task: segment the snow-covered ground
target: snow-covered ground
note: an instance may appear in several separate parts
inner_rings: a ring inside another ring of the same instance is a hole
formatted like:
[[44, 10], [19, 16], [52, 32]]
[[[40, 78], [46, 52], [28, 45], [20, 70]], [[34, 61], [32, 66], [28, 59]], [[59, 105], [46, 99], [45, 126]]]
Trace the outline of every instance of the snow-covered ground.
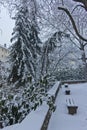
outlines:
[[[87, 130], [87, 102], [86, 104], [87, 96], [87, 83], [84, 83], [80, 84], [75, 84], [69, 85], [70, 91], [71, 89], [71, 95], [69, 96], [73, 97], [73, 98], [75, 102], [78, 106], [77, 114], [73, 115], [68, 114], [68, 112], [66, 104], [66, 99], [67, 99], [69, 95], [65, 95], [65, 91], [66, 89], [63, 84], [61, 89], [60, 87], [60, 90], [56, 100], [57, 109], [56, 110], [52, 115], [48, 128], [48, 130], [79, 130]], [[11, 126], [9, 126], [2, 129], [4, 130], [23, 130], [27, 129], [32, 130], [40, 130], [41, 127], [44, 120], [46, 114], [48, 110], [48, 108], [46, 104], [43, 104], [43, 105], [36, 110], [37, 111], [32, 111], [22, 122], [22, 123]], [[57, 82], [49, 93], [51, 94], [53, 93], [54, 95], [54, 89], [56, 90], [58, 86], [59, 83]]]
[[87, 83], [83, 83], [81, 84], [75, 84], [69, 85], [70, 91], [71, 89], [71, 95], [69, 96], [73, 97], [74, 100], [77, 105], [78, 105], [77, 114], [73, 115], [68, 114], [68, 112], [66, 104], [66, 99], [67, 99], [69, 95], [65, 95], [65, 89], [66, 89], [63, 84], [62, 87], [60, 90], [56, 100], [57, 109], [56, 110], [53, 114], [50, 120], [49, 127], [48, 125], [48, 130], [87, 130]]

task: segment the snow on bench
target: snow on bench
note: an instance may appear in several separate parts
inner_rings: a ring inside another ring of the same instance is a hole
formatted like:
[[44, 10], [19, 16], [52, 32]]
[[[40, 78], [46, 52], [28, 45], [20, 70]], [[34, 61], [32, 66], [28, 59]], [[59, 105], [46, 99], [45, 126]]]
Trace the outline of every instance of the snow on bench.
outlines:
[[66, 99], [66, 100], [68, 111], [69, 114], [73, 114], [72, 115], [77, 113], [77, 109], [78, 107], [75, 102], [73, 98], [70, 97]]

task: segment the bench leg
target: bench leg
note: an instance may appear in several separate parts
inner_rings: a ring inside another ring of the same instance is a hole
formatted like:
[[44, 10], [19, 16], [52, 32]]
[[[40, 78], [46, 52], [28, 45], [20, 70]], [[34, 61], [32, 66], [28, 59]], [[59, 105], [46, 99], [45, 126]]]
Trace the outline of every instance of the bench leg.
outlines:
[[72, 114], [72, 115], [77, 113], [77, 107], [68, 107], [68, 114]]
[[0, 121], [0, 128], [3, 128], [3, 123], [4, 122]]

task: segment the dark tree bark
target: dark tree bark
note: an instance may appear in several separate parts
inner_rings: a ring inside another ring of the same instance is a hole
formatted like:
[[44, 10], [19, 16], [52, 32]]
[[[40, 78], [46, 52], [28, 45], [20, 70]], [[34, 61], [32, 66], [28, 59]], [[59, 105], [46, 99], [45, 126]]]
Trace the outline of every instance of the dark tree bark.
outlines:
[[86, 11], [87, 11], [87, 0], [72, 0], [76, 2], [82, 3]]
[[75, 31], [77, 36], [82, 40], [87, 42], [87, 39], [85, 38], [81, 35], [80, 34], [77, 28], [74, 20], [72, 16], [68, 10], [69, 9], [67, 9], [63, 7], [58, 7], [59, 10], [63, 10], [65, 13], [66, 11], [66, 13], [69, 17]]

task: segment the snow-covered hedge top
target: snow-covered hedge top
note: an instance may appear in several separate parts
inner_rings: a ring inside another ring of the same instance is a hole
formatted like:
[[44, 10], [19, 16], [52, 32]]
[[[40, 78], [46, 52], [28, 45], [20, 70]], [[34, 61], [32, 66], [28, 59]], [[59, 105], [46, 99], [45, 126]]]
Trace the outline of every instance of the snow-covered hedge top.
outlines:
[[60, 82], [59, 81], [55, 83], [53, 87], [49, 90], [48, 94], [52, 95], [56, 95], [55, 94], [59, 86]]
[[[26, 129], [33, 130], [40, 130], [45, 118], [49, 108], [47, 105], [48, 104], [43, 103], [43, 105], [36, 109], [38, 110], [34, 111], [33, 111], [27, 115], [25, 119], [19, 124], [14, 125], [3, 128], [3, 130], [28, 130]], [[49, 94], [54, 95], [55, 95], [56, 92], [60, 83], [61, 82], [56, 82], [56, 83], [49, 92]]]
[[26, 116], [26, 117], [22, 122], [22, 123], [10, 126], [8, 126], [2, 129], [5, 130], [28, 130], [26, 129], [35, 130], [40, 130], [41, 127], [44, 120], [44, 116], [45, 117], [48, 110], [48, 106], [45, 104], [43, 105], [36, 109], [38, 110], [34, 111], [30, 112], [32, 113], [28, 113], [30, 114]]

